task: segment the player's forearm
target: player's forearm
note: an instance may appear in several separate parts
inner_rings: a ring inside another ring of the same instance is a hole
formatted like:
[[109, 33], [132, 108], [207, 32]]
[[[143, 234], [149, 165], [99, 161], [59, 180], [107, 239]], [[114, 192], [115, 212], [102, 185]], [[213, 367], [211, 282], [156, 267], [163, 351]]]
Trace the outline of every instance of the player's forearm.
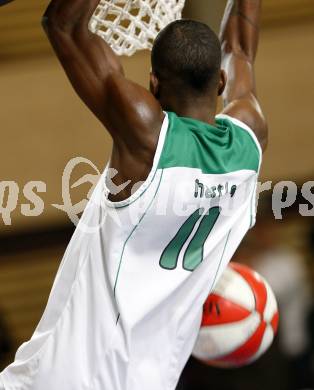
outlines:
[[93, 33], [89, 29], [89, 23], [100, 1], [101, 0], [52, 0], [49, 5], [43, 17], [42, 24], [53, 47], [58, 57], [68, 73], [68, 70], [73, 73], [72, 64], [74, 59], [78, 65], [80, 59], [86, 63], [82, 67], [81, 71], [91, 71], [97, 73], [97, 77], [105, 78], [111, 71], [116, 71], [123, 74], [123, 70], [120, 62], [105, 41]]
[[49, 5], [43, 17], [43, 25], [45, 29], [60, 29], [64, 31], [69, 31], [80, 29], [84, 29], [88, 30], [88, 25], [89, 21], [93, 14], [96, 8], [99, 3], [99, 0], [52, 0]]
[[246, 56], [246, 57], [250, 62], [254, 62], [257, 51], [259, 35], [259, 30], [261, 7], [261, 0], [228, 0], [227, 6], [225, 12], [222, 22], [220, 32], [220, 38], [222, 45], [223, 53], [228, 53], [232, 52], [241, 54]]
[[105, 124], [105, 107], [108, 103], [109, 96], [107, 87], [108, 81], [112, 75], [123, 74], [123, 70], [120, 62], [111, 49], [103, 39], [89, 30], [89, 22], [100, 0], [52, 0], [45, 13], [43, 19], [43, 25], [52, 46], [76, 92], [93, 113]]

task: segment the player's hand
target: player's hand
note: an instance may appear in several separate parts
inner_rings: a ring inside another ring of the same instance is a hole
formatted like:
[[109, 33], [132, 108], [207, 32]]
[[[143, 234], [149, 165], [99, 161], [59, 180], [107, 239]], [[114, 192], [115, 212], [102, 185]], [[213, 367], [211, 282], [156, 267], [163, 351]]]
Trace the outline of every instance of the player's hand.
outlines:
[[0, 6], [6, 5], [8, 3], [14, 0], [0, 0]]

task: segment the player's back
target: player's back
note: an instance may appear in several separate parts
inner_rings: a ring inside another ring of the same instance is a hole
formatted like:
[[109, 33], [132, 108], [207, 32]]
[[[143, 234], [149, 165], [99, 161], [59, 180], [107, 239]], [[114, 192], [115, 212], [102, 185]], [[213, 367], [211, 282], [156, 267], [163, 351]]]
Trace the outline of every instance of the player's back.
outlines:
[[2, 376], [3, 381], [25, 390], [65, 388], [69, 390], [93, 389], [124, 390], [169, 390], [174, 388], [183, 367], [190, 354], [199, 329], [203, 303], [255, 218], [255, 192], [261, 157], [260, 148], [252, 131], [242, 123], [227, 116], [218, 116], [214, 126], [189, 118], [179, 117], [173, 113], [167, 113], [161, 131], [152, 169], [145, 182], [126, 200], [119, 202], [109, 202], [106, 187], [107, 169], [103, 175], [84, 213], [63, 259], [45, 312], [32, 340], [19, 349], [15, 363], [7, 368]]
[[[179, 374], [191, 352], [199, 327], [202, 311], [202, 304], [229, 261], [243, 237], [255, 220], [255, 192], [261, 156], [260, 148], [254, 134], [243, 124], [226, 116], [217, 116], [215, 127], [190, 118], [179, 117], [173, 113], [168, 113], [160, 137], [152, 171], [143, 186], [129, 199], [120, 203], [107, 203], [108, 207], [113, 207], [122, 225], [111, 222], [104, 231], [112, 232], [106, 246], [108, 264], [112, 265], [111, 282], [117, 304], [119, 326], [125, 338], [134, 378], [145, 378], [153, 383], [150, 388], [163, 389], [174, 388]], [[133, 388], [144, 388], [143, 383], [138, 382]]]

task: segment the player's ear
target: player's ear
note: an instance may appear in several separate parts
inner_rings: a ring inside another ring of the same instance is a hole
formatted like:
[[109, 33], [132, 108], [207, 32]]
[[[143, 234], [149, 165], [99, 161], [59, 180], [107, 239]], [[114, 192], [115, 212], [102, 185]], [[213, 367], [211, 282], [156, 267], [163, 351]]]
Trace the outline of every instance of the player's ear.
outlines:
[[226, 72], [222, 69], [220, 71], [220, 77], [218, 89], [218, 96], [221, 96], [223, 93], [225, 89], [227, 81], [227, 76]]
[[159, 90], [159, 81], [156, 75], [151, 71], [150, 74], [150, 91], [158, 100]]

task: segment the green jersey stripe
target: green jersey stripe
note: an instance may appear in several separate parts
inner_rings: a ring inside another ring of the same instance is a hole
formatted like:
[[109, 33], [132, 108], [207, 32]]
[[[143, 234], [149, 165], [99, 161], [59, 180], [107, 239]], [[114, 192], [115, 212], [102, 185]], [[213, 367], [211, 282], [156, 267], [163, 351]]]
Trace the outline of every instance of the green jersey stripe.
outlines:
[[176, 167], [181, 167], [201, 169], [204, 174], [223, 174], [243, 170], [252, 170], [258, 173], [260, 162], [260, 154], [256, 144], [249, 132], [244, 129], [225, 117], [217, 117], [215, 126], [194, 119], [183, 117], [179, 117], [174, 113], [168, 111], [169, 124], [164, 147], [159, 162], [158, 168], [164, 169]]

